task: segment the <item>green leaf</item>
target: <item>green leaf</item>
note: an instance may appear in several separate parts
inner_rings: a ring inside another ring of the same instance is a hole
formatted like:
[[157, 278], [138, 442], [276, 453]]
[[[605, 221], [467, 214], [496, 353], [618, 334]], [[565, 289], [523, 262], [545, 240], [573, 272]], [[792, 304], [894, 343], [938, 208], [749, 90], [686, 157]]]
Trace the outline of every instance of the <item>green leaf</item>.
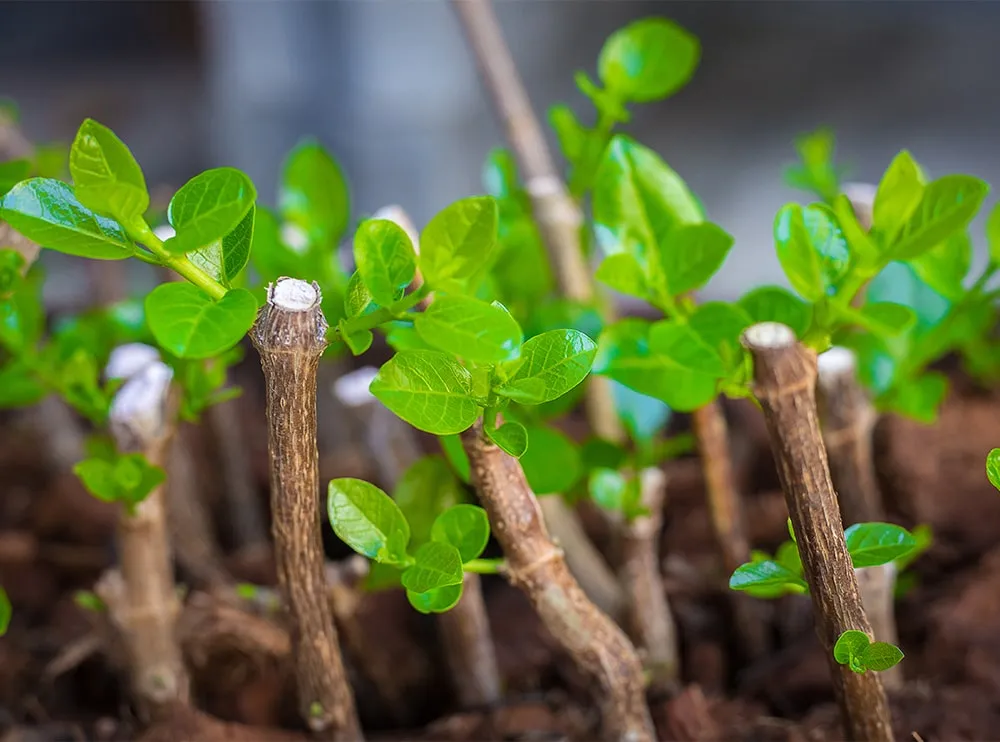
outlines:
[[463, 584], [456, 584], [420, 593], [406, 590], [407, 599], [414, 608], [420, 612], [425, 614], [446, 612], [454, 607], [460, 600], [463, 590]]
[[419, 264], [424, 278], [429, 285], [436, 289], [445, 288], [469, 279], [487, 264], [497, 239], [498, 213], [496, 200], [489, 196], [475, 196], [457, 201], [434, 216], [421, 233]]
[[859, 222], [852, 203], [846, 195], [841, 193], [837, 195], [832, 204], [833, 212], [837, 222], [848, 245], [852, 260], [856, 261], [856, 268], [866, 274], [874, 273], [880, 266], [880, 251], [874, 239], [864, 227]]
[[409, 350], [400, 352], [382, 366], [370, 386], [371, 392], [395, 414], [418, 429], [439, 435], [445, 435], [462, 432], [471, 426], [479, 416], [481, 404], [473, 397], [472, 378], [469, 372], [449, 355], [439, 351]]
[[976, 214], [989, 189], [988, 185], [980, 179], [963, 175], [949, 175], [935, 180], [927, 185], [917, 208], [899, 231], [889, 248], [889, 254], [893, 260], [905, 260], [917, 257], [947, 239], [954, 233], [965, 229]]
[[780, 210], [775, 220], [774, 231], [777, 254], [782, 267], [792, 286], [800, 295], [810, 301], [817, 301], [825, 296], [846, 268], [849, 255], [847, 244], [839, 227], [829, 210], [816, 206], [803, 208], [796, 204], [788, 204]]
[[206, 247], [232, 233], [244, 220], [256, 201], [256, 190], [249, 177], [235, 168], [223, 167], [206, 171], [192, 178], [175, 193], [168, 207], [168, 221], [177, 234], [164, 243], [167, 250], [175, 254], [187, 253]]
[[[590, 133], [579, 121], [575, 113], [567, 105], [560, 104], [549, 107], [547, 117], [550, 125], [556, 134], [559, 145], [564, 157], [569, 163], [574, 164], [580, 159], [584, 152]], [[491, 191], [499, 197], [500, 193]]]
[[278, 197], [280, 211], [285, 220], [301, 230], [306, 236], [310, 245], [332, 250], [345, 231], [350, 220], [350, 194], [343, 173], [335, 160], [322, 146], [310, 138], [298, 144], [290, 153], [284, 163]]
[[438, 440], [449, 464], [460, 479], [466, 484], [471, 483], [471, 469], [469, 460], [464, 450], [460, 437], [456, 434], [439, 436]]
[[407, 560], [406, 548], [410, 538], [409, 526], [398, 505], [381, 489], [365, 481], [351, 478], [339, 478], [329, 482], [327, 508], [329, 521], [336, 535], [356, 552], [381, 563], [403, 565]]
[[18, 360], [11, 360], [0, 365], [0, 409], [28, 407], [38, 403], [45, 397], [47, 390], [43, 384], [36, 377], [34, 370], [26, 361]]
[[431, 531], [431, 539], [436, 542], [448, 544], [457, 549], [463, 563], [478, 558], [486, 547], [490, 534], [489, 521], [485, 510], [481, 507], [465, 504], [458, 504], [442, 512], [434, 521]]
[[903, 150], [893, 160], [883, 176], [876, 194], [873, 207], [873, 228], [886, 240], [891, 243], [899, 229], [908, 221], [920, 202], [923, 195], [925, 178], [919, 166], [908, 151]]
[[411, 545], [418, 546], [431, 538], [432, 525], [438, 514], [450, 507], [460, 504], [466, 499], [463, 487], [445, 460], [439, 456], [425, 456], [413, 463], [398, 480], [393, 492], [393, 497], [409, 524], [411, 532]]
[[700, 44], [696, 37], [672, 21], [661, 18], [646, 18], [629, 24], [613, 33], [606, 41], [599, 55], [598, 72], [600, 79], [610, 92], [627, 101], [647, 102], [664, 98], [676, 92], [690, 80], [698, 64], [700, 56]]
[[353, 318], [363, 315], [372, 305], [372, 296], [359, 272], [354, 272], [349, 279], [345, 297], [345, 314], [346, 318]]
[[205, 358], [224, 352], [238, 343], [253, 325], [257, 312], [257, 304], [252, 294], [245, 289], [231, 289], [218, 302], [214, 301], [191, 284], [172, 282], [159, 285], [145, 299], [145, 312], [149, 327], [159, 345], [175, 356], [188, 359]]
[[108, 127], [88, 118], [80, 126], [70, 151], [69, 167], [74, 183], [74, 192], [81, 203], [91, 210], [114, 218], [125, 223], [142, 216], [149, 209], [149, 196], [142, 171], [129, 149]]
[[808, 588], [807, 583], [797, 574], [784, 565], [772, 560], [762, 560], [745, 564], [736, 569], [730, 579], [729, 585], [732, 590], [745, 590], [763, 588], [788, 588], [796, 592], [805, 592]]
[[509, 391], [528, 386], [533, 392], [538, 390], [538, 380], [544, 384], [544, 390], [539, 399], [541, 403], [554, 400], [574, 388], [583, 381], [591, 369], [597, 350], [596, 344], [587, 336], [575, 330], [553, 330], [535, 336], [523, 344], [519, 360], [506, 363], [502, 367], [508, 374], [508, 381], [497, 390], [505, 389]]
[[371, 330], [365, 329], [351, 331], [346, 319], [341, 319], [338, 324], [338, 329], [340, 337], [348, 347], [354, 356], [359, 356], [366, 352], [371, 346], [374, 340], [374, 336]]
[[0, 586], [0, 637], [6, 634], [11, 620], [12, 612], [12, 606], [6, 591]]
[[42, 178], [33, 178], [17, 184], [0, 201], [0, 217], [25, 237], [42, 246], [68, 254], [95, 259], [117, 260], [129, 257], [135, 253], [135, 247], [117, 222], [94, 213], [80, 203], [69, 186], [61, 181]]
[[695, 224], [679, 224], [667, 234], [666, 244], [661, 247], [661, 261], [667, 292], [675, 297], [703, 287], [721, 267], [734, 243], [733, 237], [720, 227], [710, 222], [703, 222]]
[[893, 644], [885, 642], [878, 641], [870, 644], [861, 654], [861, 661], [866, 669], [878, 672], [887, 670], [896, 665], [904, 658], [903, 652]]
[[894, 337], [904, 333], [914, 326], [917, 320], [916, 314], [907, 306], [890, 302], [877, 302], [875, 303], [867, 304], [861, 309], [859, 318], [863, 326], [878, 335], [886, 337]]
[[472, 362], [492, 364], [510, 360], [517, 357], [523, 338], [521, 328], [509, 313], [499, 305], [486, 303], [470, 297], [456, 296], [443, 296], [438, 298], [423, 312], [414, 318], [414, 326], [424, 341], [442, 350]]
[[719, 355], [711, 346], [704, 342], [699, 334], [689, 324], [668, 320], [662, 320], [651, 325], [649, 336], [650, 350], [655, 354], [664, 356], [679, 367], [686, 370], [717, 377], [725, 376], [726, 370]]
[[786, 181], [794, 187], [813, 192], [825, 201], [833, 200], [840, 191], [840, 174], [834, 163], [835, 138], [833, 132], [825, 127], [796, 138], [795, 146], [803, 165], [790, 168], [785, 173]]
[[409, 592], [422, 593], [449, 586], [462, 584], [464, 575], [462, 558], [458, 550], [452, 544], [431, 541], [421, 545], [414, 555], [414, 564], [404, 571], [401, 577], [402, 584]]
[[0, 198], [11, 190], [17, 183], [27, 178], [31, 172], [31, 162], [26, 159], [19, 159], [0, 162]]
[[671, 408], [678, 411], [690, 411], [702, 406], [713, 399], [716, 394], [717, 378], [711, 375], [692, 371], [681, 367], [667, 356], [651, 352], [650, 345], [650, 323], [640, 319], [626, 319], [609, 326], [601, 333], [598, 352], [594, 361], [594, 373], [607, 376], [638, 392], [663, 401]]
[[802, 337], [808, 329], [812, 318], [812, 307], [783, 288], [770, 286], [765, 286], [751, 290], [738, 301], [739, 306], [749, 315], [753, 323], [766, 322], [777, 322], [787, 325], [796, 332], [797, 337]]
[[538, 496], [569, 492], [582, 475], [582, 463], [579, 449], [568, 437], [559, 431], [547, 426], [534, 425], [527, 428], [530, 445], [520, 459], [520, 463], [532, 491]]
[[742, 332], [755, 322], [740, 305], [721, 302], [708, 302], [698, 306], [688, 320], [689, 327], [720, 357], [728, 372], [732, 372], [742, 363], [743, 353], [740, 341]]
[[256, 215], [256, 208], [252, 206], [241, 221], [229, 234], [205, 247], [188, 253], [188, 258], [217, 281], [228, 288], [249, 262], [253, 240]]
[[609, 511], [622, 512], [626, 499], [629, 483], [619, 471], [607, 468], [594, 468], [588, 476], [588, 489], [591, 499], [599, 506]]
[[989, 249], [989, 257], [991, 262], [1000, 264], [1000, 202], [992, 208], [987, 220], [986, 232]]
[[851, 526], [844, 532], [847, 548], [855, 568], [879, 566], [895, 560], [916, 547], [916, 540], [907, 530], [897, 525], [886, 523], [859, 523]]
[[165, 480], [165, 472], [159, 467], [151, 465], [141, 454], [135, 453], [120, 456], [112, 460], [97, 458], [88, 458], [74, 465], [73, 470], [90, 493], [98, 499], [107, 502], [119, 502], [131, 508], [143, 500], [158, 486]]
[[515, 458], [520, 458], [527, 450], [529, 441], [527, 432], [524, 426], [514, 421], [507, 421], [499, 428], [491, 430], [487, 427], [485, 430], [487, 437], [506, 453]]
[[408, 236], [402, 228], [391, 220], [373, 219], [362, 222], [355, 235], [353, 250], [358, 272], [376, 304], [388, 307], [402, 297], [405, 289], [414, 279], [416, 268], [416, 254]]
[[870, 645], [870, 639], [864, 632], [856, 630], [848, 630], [841, 634], [834, 646], [833, 653], [835, 660], [842, 665], [849, 665], [854, 660], [859, 660]]
[[986, 462], [986, 470], [988, 478], [995, 488], [1000, 489], [1000, 448], [994, 448], [989, 453]]
[[921, 280], [942, 296], [951, 301], [959, 301], [965, 293], [963, 282], [971, 267], [974, 249], [969, 234], [965, 231], [959, 231], [929, 250], [907, 262]]
[[602, 261], [595, 274], [595, 278], [616, 291], [628, 295], [643, 299], [649, 296], [643, 269], [632, 255], [624, 253], [611, 254]]

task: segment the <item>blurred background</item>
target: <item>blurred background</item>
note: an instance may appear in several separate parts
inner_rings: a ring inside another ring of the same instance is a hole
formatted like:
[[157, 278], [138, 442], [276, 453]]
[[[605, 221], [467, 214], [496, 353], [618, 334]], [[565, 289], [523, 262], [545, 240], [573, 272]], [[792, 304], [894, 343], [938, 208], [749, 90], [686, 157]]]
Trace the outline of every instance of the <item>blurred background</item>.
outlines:
[[[133, 148], [151, 184], [179, 185], [202, 168], [231, 164], [251, 174], [265, 203], [272, 204], [282, 157], [303, 136], [316, 136], [340, 161], [352, 185], [356, 216], [393, 202], [405, 206], [420, 225], [452, 200], [482, 191], [481, 168], [489, 149], [504, 142], [451, 9], [445, 0], [215, 0], [211, 2], [41, 2], [0, 0], [0, 94], [18, 102], [25, 131], [34, 141], [70, 140], [83, 117], [91, 116], [110, 126]], [[723, 270], [704, 293], [713, 298], [733, 298], [752, 285], [783, 280], [771, 243], [771, 220], [782, 203], [807, 197], [783, 185], [782, 169], [794, 160], [793, 137], [826, 124], [838, 137], [838, 160], [850, 167], [849, 179], [876, 182], [896, 151], [907, 147], [932, 175], [961, 171], [1000, 183], [1000, 150], [993, 145], [1000, 108], [1000, 48], [996, 43], [1000, 3], [871, 1], [634, 2], [619, 0], [496, 0], [497, 12], [536, 109], [566, 101], [590, 121], [590, 104], [573, 86], [574, 70], [594, 71], [601, 43], [616, 28], [649, 14], [671, 17], [702, 39], [702, 63], [689, 86], [663, 103], [636, 106], [629, 132], [659, 152], [702, 197], [711, 218], [736, 236], [737, 244]], [[46, 290], [68, 302], [87, 285], [74, 276], [81, 264], [65, 260], [52, 274]], [[982, 263], [984, 248], [981, 221], [972, 227]], [[49, 264], [63, 257], [45, 250]]]

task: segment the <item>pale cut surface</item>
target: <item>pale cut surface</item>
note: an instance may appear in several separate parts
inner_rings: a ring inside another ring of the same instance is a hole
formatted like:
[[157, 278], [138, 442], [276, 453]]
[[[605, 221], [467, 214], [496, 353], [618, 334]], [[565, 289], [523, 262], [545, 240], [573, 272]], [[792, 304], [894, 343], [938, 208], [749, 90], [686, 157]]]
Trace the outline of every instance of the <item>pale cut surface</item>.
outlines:
[[284, 278], [278, 280], [272, 287], [269, 298], [271, 303], [275, 306], [290, 311], [306, 311], [312, 308], [318, 301], [318, 292], [313, 285], [303, 280], [291, 278]]
[[751, 326], [745, 330], [743, 337], [746, 345], [755, 348], [765, 348], [776, 349], [792, 346], [797, 340], [794, 331], [786, 325], [775, 322], [762, 322]]

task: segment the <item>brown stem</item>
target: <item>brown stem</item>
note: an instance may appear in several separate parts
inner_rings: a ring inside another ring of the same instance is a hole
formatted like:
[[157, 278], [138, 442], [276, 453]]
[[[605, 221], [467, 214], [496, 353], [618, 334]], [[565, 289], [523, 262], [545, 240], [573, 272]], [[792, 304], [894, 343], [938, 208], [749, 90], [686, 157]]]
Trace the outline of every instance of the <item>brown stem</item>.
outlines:
[[348, 682], [326, 593], [321, 523], [320, 492], [316, 435], [316, 384], [318, 363], [326, 345], [327, 324], [320, 308], [321, 297], [318, 285], [283, 277], [268, 287], [267, 302], [261, 309], [250, 337], [259, 353], [265, 378], [271, 484], [271, 504], [276, 563], [280, 588], [291, 632], [300, 712], [311, 730], [333, 740], [356, 740], [362, 737], [351, 688]]
[[890, 742], [893, 738], [887, 699], [879, 676], [871, 671], [860, 675], [833, 660], [832, 648], [843, 631], [858, 630], [873, 635], [862, 605], [857, 578], [844, 540], [842, 523], [819, 428], [815, 397], [816, 355], [799, 344], [791, 328], [777, 323], [759, 323], [745, 330], [742, 341], [754, 359], [754, 393], [763, 409], [781, 482], [813, 604], [819, 638], [826, 653], [847, 737], [851, 740]]
[[652, 686], [660, 690], [673, 691], [678, 687], [680, 663], [675, 623], [671, 614], [659, 565], [660, 534], [667, 479], [665, 474], [660, 468], [647, 468], [640, 473], [641, 504], [649, 511], [648, 515], [638, 517], [625, 526], [622, 544], [622, 557], [621, 578], [628, 595], [629, 615], [627, 624], [629, 633], [642, 655]]
[[465, 707], [477, 707], [494, 705], [501, 700], [501, 687], [496, 657], [482, 593], [480, 575], [465, 573], [463, 595], [454, 609], [438, 615], [438, 629], [441, 636], [446, 662], [461, 705]]
[[[132, 689], [143, 715], [151, 719], [167, 713], [175, 703], [189, 701], [189, 681], [176, 635], [176, 625], [180, 609], [174, 577], [163, 486], [159, 486], [130, 511], [123, 507], [118, 522], [120, 578], [108, 577], [100, 591], [124, 640], [129, 658]], [[156, 360], [128, 379], [118, 392], [110, 412], [110, 428], [120, 452], [141, 452], [151, 464], [165, 467], [174, 430], [174, 409], [168, 409], [171, 370], [164, 364]]]
[[[727, 576], [750, 559], [750, 547], [744, 531], [744, 519], [741, 502], [736, 489], [731, 460], [726, 419], [720, 402], [717, 399], [692, 413], [692, 423], [704, 475], [709, 515]], [[755, 659], [766, 653], [768, 643], [764, 624], [757, 609], [748, 596], [733, 592], [730, 598], [741, 647], [747, 659]]]
[[595, 695], [601, 705], [606, 738], [639, 742], [655, 740], [655, 735], [645, 697], [642, 668], [634, 647], [617, 625], [588, 599], [570, 572], [561, 552], [552, 541], [544, 525], [540, 508], [519, 464], [486, 439], [480, 422], [462, 434], [463, 446], [470, 460], [473, 481], [507, 561], [509, 581], [525, 593], [550, 633], [587, 677], [595, 684]]
[[[851, 350], [836, 346], [818, 357], [817, 401], [832, 480], [837, 492], [842, 520], [846, 527], [857, 523], [884, 521], [885, 515], [873, 458], [873, 432], [878, 416], [866, 392], [858, 381], [856, 358]], [[876, 640], [898, 643], [894, 610], [895, 568], [890, 564], [858, 570], [858, 578], [866, 613], [870, 619]], [[881, 673], [886, 688], [899, 688], [903, 680], [901, 664]]]

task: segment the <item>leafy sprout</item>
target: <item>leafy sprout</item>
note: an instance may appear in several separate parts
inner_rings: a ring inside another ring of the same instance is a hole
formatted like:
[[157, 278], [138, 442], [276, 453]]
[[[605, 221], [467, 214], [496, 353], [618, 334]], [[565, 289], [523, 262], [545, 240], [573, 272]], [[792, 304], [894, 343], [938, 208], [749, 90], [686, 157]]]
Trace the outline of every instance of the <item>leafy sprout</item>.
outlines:
[[841, 634], [833, 649], [833, 655], [838, 664], [846, 665], [855, 673], [862, 674], [869, 670], [877, 672], [885, 671], [898, 664], [904, 657], [903, 652], [893, 644], [879, 641], [872, 642], [865, 632], [855, 630], [848, 630]]

